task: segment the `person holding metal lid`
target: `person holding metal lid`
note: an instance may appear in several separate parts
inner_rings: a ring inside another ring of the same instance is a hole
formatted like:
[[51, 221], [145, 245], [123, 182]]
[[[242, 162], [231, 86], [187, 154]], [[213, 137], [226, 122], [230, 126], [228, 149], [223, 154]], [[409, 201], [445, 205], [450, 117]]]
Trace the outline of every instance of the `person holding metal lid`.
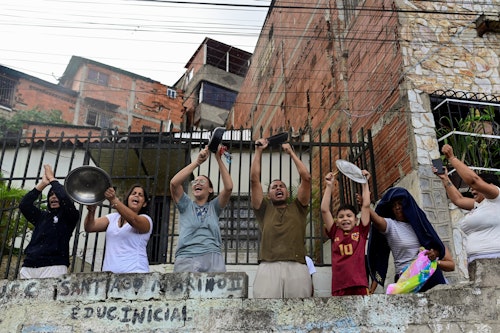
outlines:
[[153, 229], [153, 222], [151, 218], [148, 214], [149, 206], [149, 198], [145, 188], [140, 184], [132, 184], [122, 203], [116, 196], [115, 189], [111, 186], [105, 191], [104, 195], [116, 212], [108, 214], [99, 218], [95, 218], [96, 205], [87, 205], [88, 212], [84, 224], [85, 231], [90, 232], [106, 232], [106, 244], [102, 271], [110, 271], [114, 273], [145, 273], [149, 272], [149, 263], [146, 248]]

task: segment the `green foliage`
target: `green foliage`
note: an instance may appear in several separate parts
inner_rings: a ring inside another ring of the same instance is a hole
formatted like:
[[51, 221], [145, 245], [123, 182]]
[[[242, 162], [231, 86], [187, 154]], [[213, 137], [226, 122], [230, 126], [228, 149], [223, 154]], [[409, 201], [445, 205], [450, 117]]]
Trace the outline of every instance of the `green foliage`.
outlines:
[[456, 124], [456, 128], [443, 127], [439, 129], [437, 133], [438, 137], [442, 137], [453, 130], [470, 133], [472, 135], [454, 134], [445, 139], [444, 142], [450, 144], [453, 148], [456, 156], [470, 166], [489, 168], [500, 168], [500, 143], [495, 139], [480, 137], [475, 134], [495, 134], [498, 129], [498, 124], [494, 121], [495, 111], [493, 107], [489, 107], [481, 110], [472, 107], [466, 117], [458, 120], [444, 119], [449, 124]]
[[[0, 180], [0, 253], [2, 254], [12, 246], [14, 239], [22, 233], [24, 229], [30, 227], [28, 222], [19, 212], [17, 208], [21, 199], [27, 192], [26, 190], [15, 188], [8, 188], [4, 180]], [[0, 178], [3, 179], [3, 176], [0, 172]], [[20, 221], [17, 224], [16, 221]]]
[[56, 123], [63, 124], [67, 122], [62, 119], [62, 112], [58, 110], [40, 110], [36, 108], [31, 110], [24, 110], [15, 112], [13, 116], [9, 119], [7, 119], [0, 117], [1, 124], [0, 127], [0, 132], [4, 134], [8, 132], [15, 133], [22, 129], [23, 124], [27, 121], [39, 122], [52, 124]]

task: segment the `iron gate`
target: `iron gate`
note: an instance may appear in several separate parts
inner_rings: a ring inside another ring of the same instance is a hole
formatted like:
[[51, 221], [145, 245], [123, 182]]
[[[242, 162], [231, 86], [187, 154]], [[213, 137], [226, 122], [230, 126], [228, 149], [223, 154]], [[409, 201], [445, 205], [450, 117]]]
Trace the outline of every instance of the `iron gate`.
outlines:
[[[144, 185], [151, 197], [150, 214], [154, 222], [154, 229], [148, 245], [149, 264], [173, 264], [178, 233], [177, 212], [170, 199], [169, 181], [176, 172], [189, 163], [198, 151], [208, 143], [210, 131], [175, 133], [126, 132], [106, 131], [94, 135], [67, 137], [63, 134], [52, 137], [50, 131], [41, 134], [34, 131], [28, 135], [21, 134], [5, 136], [2, 141], [0, 191], [1, 208], [0, 241], [2, 252], [0, 267], [1, 278], [15, 279], [22, 263], [23, 250], [29, 242], [31, 227], [18, 211], [18, 204], [23, 192], [30, 191], [41, 178], [43, 165], [48, 163], [53, 166], [56, 178], [62, 183], [70, 170], [82, 165], [96, 165], [108, 172], [120, 198], [131, 184], [138, 182]], [[355, 136], [365, 139], [357, 142], [352, 141], [352, 134], [320, 129], [316, 131], [299, 131], [299, 135], [290, 135], [290, 142], [301, 159], [308, 163], [313, 179], [306, 244], [307, 250], [317, 265], [323, 265], [323, 243], [328, 239], [324, 233], [320, 213], [320, 206], [324, 175], [335, 168], [335, 160], [340, 158], [347, 159], [372, 173], [371, 186], [374, 201], [378, 199], [374, 168], [374, 159], [370, 131]], [[233, 130], [226, 130], [222, 143], [228, 147], [231, 157], [227, 162], [234, 184], [232, 199], [220, 219], [226, 265], [256, 265], [259, 245], [259, 231], [249, 201], [249, 172], [254, 149], [252, 138], [260, 137], [251, 130]], [[105, 246], [104, 234], [87, 233], [82, 229], [86, 207], [76, 203], [82, 215], [71, 242], [71, 272], [100, 271]], [[292, 196], [297, 182], [289, 156], [278, 149], [270, 148], [268, 164], [262, 166], [263, 176], [270, 179], [281, 178], [289, 186]], [[355, 193], [360, 191], [360, 186], [339, 175], [339, 189], [341, 193], [333, 206], [346, 202], [355, 203]], [[217, 193], [220, 182], [215, 158], [211, 158], [196, 172], [210, 175]], [[112, 211], [106, 200], [98, 206], [97, 215], [101, 216]], [[45, 195], [38, 203], [42, 207], [46, 203]], [[260, 136], [267, 137], [260, 130]], [[187, 181], [184, 189], [189, 188]]]

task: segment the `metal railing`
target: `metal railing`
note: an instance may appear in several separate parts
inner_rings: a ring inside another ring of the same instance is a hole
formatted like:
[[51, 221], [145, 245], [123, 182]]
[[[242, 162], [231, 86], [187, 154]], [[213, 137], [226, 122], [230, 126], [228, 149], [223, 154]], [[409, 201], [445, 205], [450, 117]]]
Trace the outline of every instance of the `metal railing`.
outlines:
[[[30, 191], [42, 177], [43, 164], [49, 163], [53, 166], [56, 178], [62, 183], [70, 170], [82, 165], [95, 165], [105, 170], [110, 176], [119, 197], [123, 197], [131, 184], [138, 182], [144, 185], [151, 197], [150, 214], [154, 222], [154, 229], [147, 248], [150, 264], [172, 264], [175, 259], [175, 249], [178, 237], [178, 213], [170, 198], [169, 182], [173, 175], [193, 159], [208, 142], [211, 131], [203, 131], [184, 133], [139, 133], [110, 131], [73, 137], [51, 136], [50, 131], [40, 134], [35, 131], [26, 135], [20, 134], [3, 137], [0, 163], [2, 168], [0, 205], [0, 244], [2, 251], [2, 260], [0, 264], [0, 278], [15, 279], [22, 264], [23, 250], [29, 242], [32, 226], [27, 223], [18, 209], [20, 194], [15, 197], [11, 196], [13, 189]], [[323, 265], [323, 244], [327, 239], [323, 230], [319, 207], [324, 186], [323, 177], [329, 171], [335, 169], [335, 159], [347, 159], [361, 167], [369, 170], [374, 175], [374, 159], [370, 132], [355, 136], [367, 140], [354, 143], [352, 134], [320, 129], [316, 131], [299, 131], [299, 135], [289, 135], [290, 141], [296, 153], [308, 166], [313, 176], [313, 184], [307, 230], [306, 247], [309, 255], [314, 258], [317, 265]], [[227, 265], [257, 265], [260, 233], [249, 201], [249, 173], [254, 150], [253, 138], [269, 136], [260, 131], [258, 135], [251, 130], [233, 130], [226, 130], [222, 142], [231, 154], [231, 161], [226, 161], [234, 183], [232, 198], [220, 219], [224, 255]], [[82, 216], [71, 241], [71, 272], [101, 271], [105, 245], [104, 233], [86, 233], [83, 229], [83, 222], [86, 212], [85, 206], [77, 204]], [[278, 148], [266, 149], [267, 158], [263, 158], [262, 173], [262, 182], [265, 187], [273, 179], [280, 178], [288, 185], [293, 196], [299, 179], [290, 157]], [[355, 203], [355, 193], [360, 191], [359, 186], [339, 175], [340, 194], [333, 206], [346, 202]], [[216, 161], [212, 157], [194, 173], [209, 175], [217, 194], [221, 184]], [[97, 214], [101, 216], [111, 212], [111, 206], [105, 201], [98, 205]], [[374, 200], [378, 199], [375, 176], [371, 185]], [[44, 197], [37, 204], [42, 206], [47, 202]], [[191, 189], [186, 181], [185, 190]]]
[[[437, 136], [440, 149], [446, 143], [450, 144], [453, 148], [455, 155], [472, 169], [479, 173], [484, 172], [500, 173], [500, 104], [498, 96], [469, 93], [456, 91], [441, 91], [431, 95], [431, 101]], [[456, 187], [462, 192], [468, 192], [469, 186], [463, 182], [454, 169], [449, 169], [450, 178]]]

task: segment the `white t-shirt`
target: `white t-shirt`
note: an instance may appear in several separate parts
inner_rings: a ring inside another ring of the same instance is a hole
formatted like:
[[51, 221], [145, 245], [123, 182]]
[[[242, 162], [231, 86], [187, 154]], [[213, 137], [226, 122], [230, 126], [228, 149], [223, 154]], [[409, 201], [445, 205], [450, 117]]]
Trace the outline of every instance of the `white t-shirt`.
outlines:
[[459, 222], [459, 226], [466, 235], [466, 249], [469, 262], [475, 259], [482, 258], [489, 258], [500, 257], [500, 188], [498, 188], [499, 194], [495, 199], [485, 199], [480, 203], [475, 203], [475, 208], [465, 215], [463, 219]]
[[385, 218], [387, 225], [386, 231], [381, 233], [386, 237], [394, 259], [395, 272], [399, 273], [416, 258], [417, 258], [419, 250], [421, 246], [417, 236], [410, 223], [402, 222], [389, 218]]
[[109, 219], [109, 224], [106, 231], [106, 246], [103, 267], [103, 271], [110, 271], [114, 273], [145, 273], [149, 272], [149, 263], [146, 250], [146, 247], [153, 229], [152, 219], [147, 215], [141, 215], [146, 217], [150, 224], [150, 229], [148, 233], [141, 234], [134, 229], [129, 223], [125, 223], [121, 228], [119, 225], [120, 213], [112, 213], [105, 216]]

